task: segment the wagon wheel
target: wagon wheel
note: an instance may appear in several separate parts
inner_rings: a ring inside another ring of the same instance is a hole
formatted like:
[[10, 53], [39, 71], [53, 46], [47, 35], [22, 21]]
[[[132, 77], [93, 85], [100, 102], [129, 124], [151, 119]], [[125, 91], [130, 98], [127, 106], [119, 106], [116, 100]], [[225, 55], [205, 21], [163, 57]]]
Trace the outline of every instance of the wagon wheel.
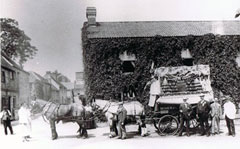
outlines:
[[158, 129], [160, 134], [163, 135], [175, 135], [178, 131], [179, 127], [179, 123], [176, 117], [170, 115], [166, 115], [164, 116], [159, 120], [158, 125]]
[[158, 131], [159, 131], [158, 124], [158, 122], [159, 118], [153, 118], [153, 122], [154, 126], [157, 130]]

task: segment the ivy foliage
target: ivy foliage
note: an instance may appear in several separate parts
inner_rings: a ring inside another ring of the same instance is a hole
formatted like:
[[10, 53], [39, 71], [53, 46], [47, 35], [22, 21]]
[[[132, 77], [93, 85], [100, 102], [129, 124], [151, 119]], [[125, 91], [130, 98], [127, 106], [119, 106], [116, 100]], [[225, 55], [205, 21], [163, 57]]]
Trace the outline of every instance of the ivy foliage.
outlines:
[[[135, 86], [137, 93], [137, 97], [140, 101], [144, 101], [147, 95], [147, 94], [143, 89], [145, 85], [150, 79], [150, 70], [153, 60], [155, 64], [154, 68], [165, 66], [165, 67], [176, 66], [182, 66], [183, 62], [181, 56], [181, 50], [188, 48], [193, 56], [195, 66], [196, 64], [207, 64], [210, 66], [211, 80], [211, 84], [215, 92], [221, 91], [224, 94], [232, 96], [237, 101], [239, 101], [240, 93], [240, 68], [236, 62], [236, 58], [240, 50], [240, 35], [230, 36], [223, 36], [208, 34], [201, 36], [195, 36], [191, 35], [182, 37], [164, 37], [160, 36], [139, 38], [96, 38], [88, 39], [87, 36], [86, 25], [82, 30], [84, 64], [84, 66], [86, 85], [86, 94], [88, 98], [92, 98], [98, 94], [101, 93], [105, 99], [113, 98], [123, 90], [124, 86], [132, 85]], [[136, 66], [134, 72], [127, 75], [122, 73], [122, 62], [118, 56], [125, 51], [136, 55], [137, 60], [135, 61]]]

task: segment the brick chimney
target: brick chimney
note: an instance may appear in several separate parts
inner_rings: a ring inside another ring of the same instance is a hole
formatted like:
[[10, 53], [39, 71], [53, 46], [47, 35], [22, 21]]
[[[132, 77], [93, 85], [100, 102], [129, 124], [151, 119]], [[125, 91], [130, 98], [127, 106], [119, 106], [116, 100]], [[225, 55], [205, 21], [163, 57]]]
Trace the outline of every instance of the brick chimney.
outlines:
[[87, 7], [86, 14], [86, 16], [88, 20], [88, 25], [92, 26], [96, 26], [96, 8], [94, 7]]

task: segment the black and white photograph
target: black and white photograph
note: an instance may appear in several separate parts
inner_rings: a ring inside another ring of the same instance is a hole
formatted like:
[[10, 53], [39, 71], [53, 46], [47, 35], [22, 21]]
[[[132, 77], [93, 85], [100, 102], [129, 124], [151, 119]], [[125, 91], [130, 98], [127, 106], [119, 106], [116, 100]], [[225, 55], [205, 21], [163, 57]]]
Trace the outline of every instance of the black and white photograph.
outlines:
[[0, 0], [1, 87], [0, 110], [0, 149], [126, 149], [142, 149], [153, 148], [176, 149], [235, 149], [240, 147], [240, 0], [38, 0]]

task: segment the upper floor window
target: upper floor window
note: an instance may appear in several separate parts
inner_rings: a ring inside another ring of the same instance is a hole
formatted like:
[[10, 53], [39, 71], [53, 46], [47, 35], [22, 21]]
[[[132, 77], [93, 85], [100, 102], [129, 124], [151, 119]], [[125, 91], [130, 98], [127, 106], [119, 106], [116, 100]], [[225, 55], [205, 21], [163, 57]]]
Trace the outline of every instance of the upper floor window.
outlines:
[[238, 53], [236, 60], [237, 63], [240, 68], [240, 53]]
[[14, 72], [12, 71], [10, 71], [10, 79], [13, 80], [14, 80]]
[[6, 78], [5, 73], [4, 71], [1, 71], [1, 82], [4, 83], [6, 82]]
[[127, 51], [124, 51], [123, 53], [119, 55], [119, 58], [123, 61], [122, 64], [122, 72], [125, 73], [130, 73], [134, 72], [135, 68], [135, 66], [136, 56], [133, 54], [127, 53]]
[[129, 73], [134, 72], [135, 68], [135, 65], [134, 61], [124, 61], [122, 64], [122, 72], [125, 73]]
[[191, 54], [189, 50], [190, 49], [184, 49], [181, 51], [181, 55], [183, 62], [183, 64], [187, 66], [193, 66], [193, 59]]

